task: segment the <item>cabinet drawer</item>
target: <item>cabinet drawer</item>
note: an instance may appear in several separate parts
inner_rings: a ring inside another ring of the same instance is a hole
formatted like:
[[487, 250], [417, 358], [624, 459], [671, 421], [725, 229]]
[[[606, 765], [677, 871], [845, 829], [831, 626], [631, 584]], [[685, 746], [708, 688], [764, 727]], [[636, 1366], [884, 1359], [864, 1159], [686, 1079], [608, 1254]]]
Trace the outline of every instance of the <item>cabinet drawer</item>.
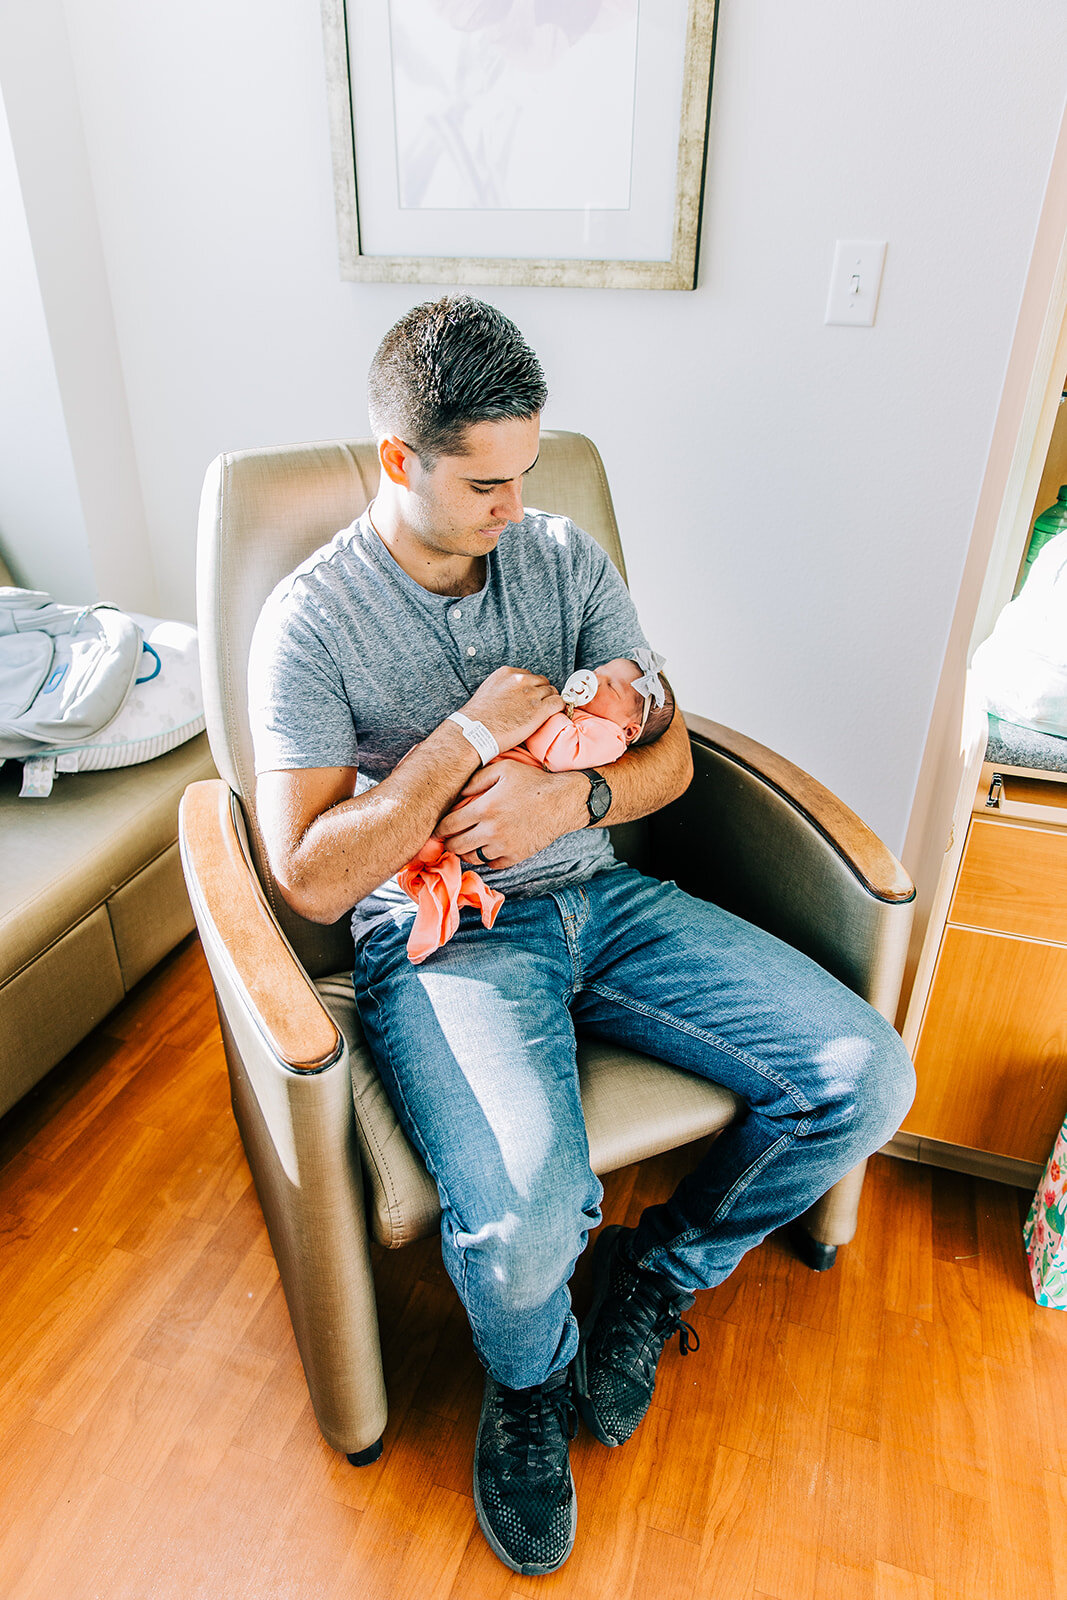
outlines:
[[1024, 826], [1002, 820], [989, 820], [973, 818], [950, 912], [949, 922], [1067, 944], [1067, 833]]
[[903, 1128], [916, 1134], [1035, 1163], [1044, 1163], [1067, 1108], [1067, 949], [949, 926], [945, 931], [932, 990], [915, 1054], [919, 1092]]

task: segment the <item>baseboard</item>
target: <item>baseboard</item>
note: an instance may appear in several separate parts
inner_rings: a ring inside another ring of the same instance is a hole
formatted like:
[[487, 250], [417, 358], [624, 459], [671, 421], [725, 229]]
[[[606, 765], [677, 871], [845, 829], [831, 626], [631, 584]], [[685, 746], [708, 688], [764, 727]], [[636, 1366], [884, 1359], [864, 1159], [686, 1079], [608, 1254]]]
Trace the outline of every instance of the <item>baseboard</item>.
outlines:
[[978, 1177], [1029, 1190], [1034, 1190], [1042, 1177], [1043, 1167], [1039, 1164], [997, 1155], [900, 1131], [880, 1152], [897, 1158], [962, 1172]]

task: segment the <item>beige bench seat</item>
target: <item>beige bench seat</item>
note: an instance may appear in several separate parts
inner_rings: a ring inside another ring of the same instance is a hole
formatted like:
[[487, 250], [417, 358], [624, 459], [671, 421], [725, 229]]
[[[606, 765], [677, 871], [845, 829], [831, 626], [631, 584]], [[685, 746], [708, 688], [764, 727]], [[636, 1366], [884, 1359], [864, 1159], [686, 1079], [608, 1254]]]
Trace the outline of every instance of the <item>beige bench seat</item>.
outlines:
[[113, 771], [60, 775], [47, 799], [20, 799], [21, 763], [9, 761], [0, 771], [0, 1112], [7, 1110], [121, 1000], [126, 992], [194, 927], [176, 844], [178, 803], [188, 783], [215, 775], [204, 734], [151, 761]]

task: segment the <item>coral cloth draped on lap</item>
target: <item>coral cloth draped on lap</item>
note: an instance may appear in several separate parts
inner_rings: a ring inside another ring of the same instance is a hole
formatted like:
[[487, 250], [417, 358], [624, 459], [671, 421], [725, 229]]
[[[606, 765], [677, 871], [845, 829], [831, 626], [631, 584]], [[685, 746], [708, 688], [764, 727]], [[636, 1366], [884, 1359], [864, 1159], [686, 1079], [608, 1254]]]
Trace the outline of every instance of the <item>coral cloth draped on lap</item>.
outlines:
[[504, 898], [501, 893], [487, 886], [476, 872], [465, 868], [455, 852], [446, 849], [439, 839], [431, 838], [414, 859], [397, 873], [398, 885], [417, 903], [417, 912], [406, 946], [411, 962], [418, 964], [449, 940], [458, 927], [461, 907], [468, 906], [480, 909], [483, 926], [491, 928]]
[[[487, 886], [476, 871], [464, 867], [460, 857], [434, 836], [397, 875], [397, 884], [418, 906], [406, 947], [411, 962], [419, 964], [449, 940], [457, 929], [462, 907], [479, 908], [483, 925], [491, 929], [504, 898], [500, 892]], [[554, 712], [521, 746], [503, 753], [494, 760], [515, 760], [551, 771], [575, 770], [615, 762], [627, 747], [622, 729], [611, 720], [576, 708], [572, 717]]]

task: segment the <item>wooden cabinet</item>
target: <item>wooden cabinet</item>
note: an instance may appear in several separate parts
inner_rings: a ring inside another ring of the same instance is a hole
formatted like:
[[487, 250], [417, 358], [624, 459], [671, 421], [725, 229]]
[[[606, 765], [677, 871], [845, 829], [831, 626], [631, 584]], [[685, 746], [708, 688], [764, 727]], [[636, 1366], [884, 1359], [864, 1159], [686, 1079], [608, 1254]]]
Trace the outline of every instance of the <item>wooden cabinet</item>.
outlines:
[[903, 1126], [906, 1134], [1028, 1163], [1043, 1163], [1067, 1109], [1067, 784], [1056, 777], [985, 767], [918, 1037], [915, 1057], [919, 1086], [915, 1104]]

